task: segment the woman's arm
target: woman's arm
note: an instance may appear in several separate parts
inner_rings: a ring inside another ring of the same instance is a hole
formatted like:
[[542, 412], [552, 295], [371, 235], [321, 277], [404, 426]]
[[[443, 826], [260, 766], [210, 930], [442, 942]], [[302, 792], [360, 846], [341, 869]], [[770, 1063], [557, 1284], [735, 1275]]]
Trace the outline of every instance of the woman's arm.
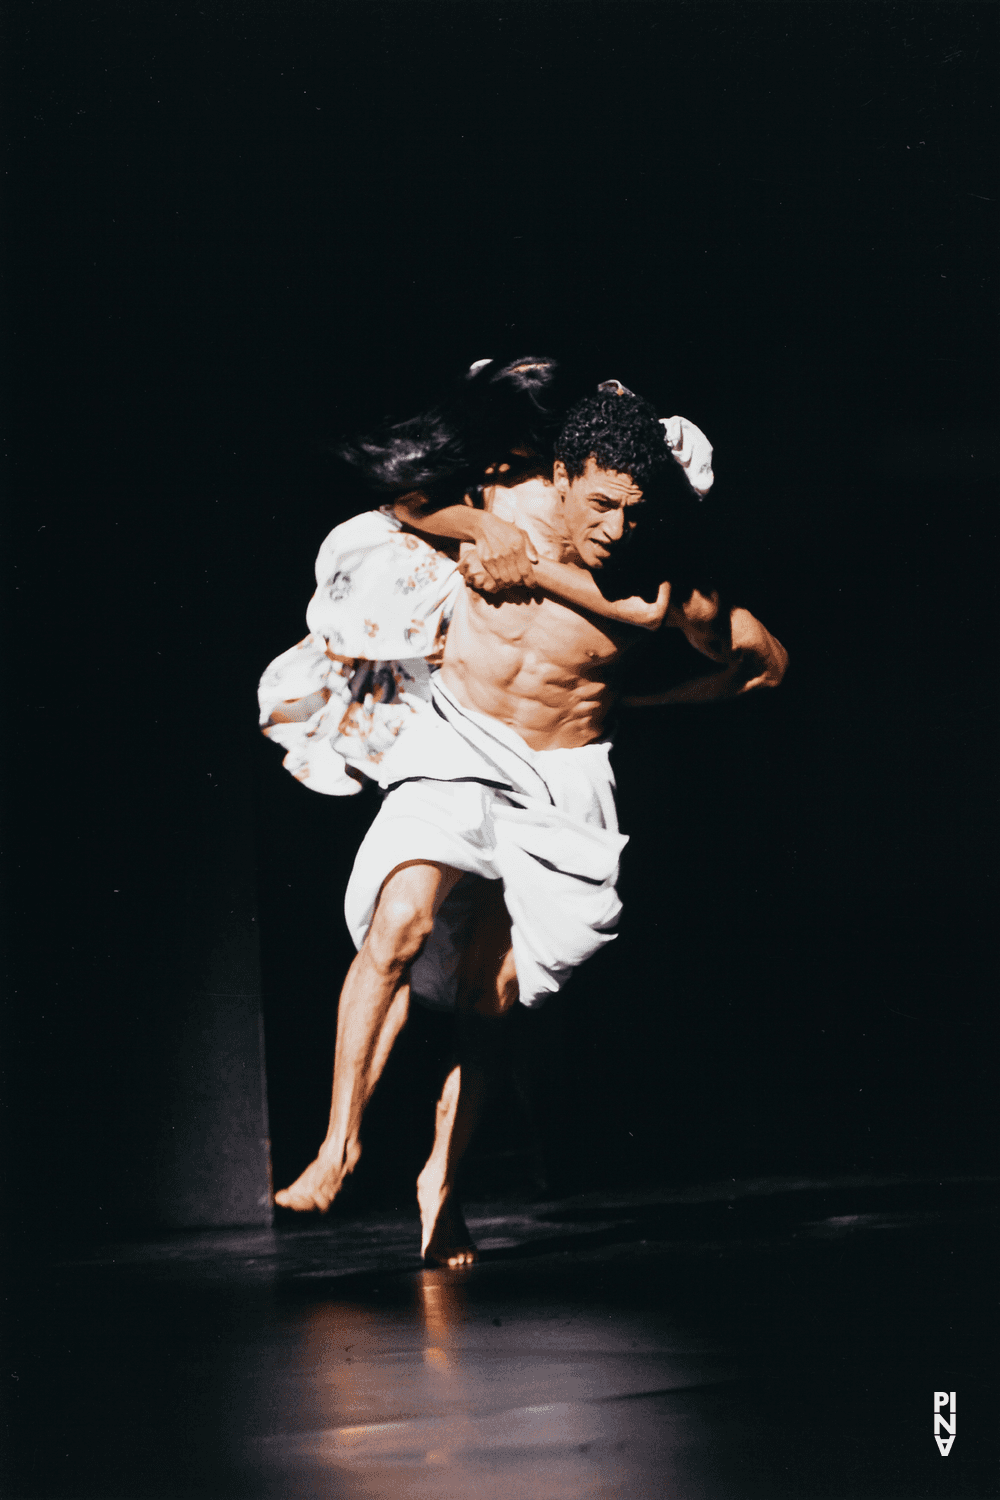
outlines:
[[602, 593], [594, 576], [590, 571], [570, 564], [549, 561], [542, 559], [535, 564], [535, 574], [541, 587], [558, 599], [581, 606], [595, 615], [652, 631], [658, 629], [667, 615], [671, 594], [671, 584], [665, 581], [660, 584], [655, 602], [650, 602], [640, 596], [616, 599], [609, 599]]
[[[600, 617], [654, 631], [663, 623], [669, 609], [671, 586], [668, 582], [661, 583], [655, 603], [636, 596], [620, 599], [608, 599], [600, 590], [592, 572], [574, 565], [537, 557], [532, 565], [537, 586], [563, 602], [574, 604]], [[491, 593], [489, 576], [483, 565], [477, 548], [464, 548], [459, 566], [467, 583], [479, 592]]]
[[599, 616], [651, 630], [657, 629], [665, 618], [670, 600], [670, 583], [661, 584], [655, 603], [637, 596], [611, 601], [602, 594], [592, 574], [583, 568], [539, 558], [532, 542], [520, 528], [468, 503], [431, 510], [425, 497], [413, 494], [395, 503], [394, 510], [398, 520], [424, 534], [474, 544], [464, 549], [460, 567], [467, 583], [481, 593], [491, 594], [510, 587], [541, 588], [560, 600], [578, 605]]
[[526, 534], [516, 526], [468, 503], [431, 510], [425, 496], [413, 494], [396, 501], [393, 508], [398, 520], [430, 537], [442, 537], [474, 544], [482, 567], [481, 592], [490, 593], [506, 587], [537, 587], [534, 566], [537, 561], [536, 551]]

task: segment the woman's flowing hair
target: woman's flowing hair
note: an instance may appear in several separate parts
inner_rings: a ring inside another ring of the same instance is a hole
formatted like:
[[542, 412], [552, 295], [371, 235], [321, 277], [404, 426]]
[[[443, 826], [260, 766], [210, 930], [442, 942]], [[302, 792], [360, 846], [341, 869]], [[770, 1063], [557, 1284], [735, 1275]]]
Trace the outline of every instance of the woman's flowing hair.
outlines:
[[368, 489], [384, 498], [419, 491], [446, 504], [480, 481], [487, 467], [517, 451], [549, 461], [567, 410], [586, 392], [578, 376], [561, 362], [549, 357], [524, 356], [508, 361], [478, 360], [439, 401], [416, 416], [341, 445], [338, 453], [351, 466]]

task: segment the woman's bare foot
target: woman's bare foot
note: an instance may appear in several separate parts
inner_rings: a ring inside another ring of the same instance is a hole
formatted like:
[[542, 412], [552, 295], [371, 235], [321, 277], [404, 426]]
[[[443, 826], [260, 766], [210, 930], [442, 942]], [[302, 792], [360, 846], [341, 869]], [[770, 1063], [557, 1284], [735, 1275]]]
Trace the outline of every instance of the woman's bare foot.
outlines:
[[473, 1264], [478, 1258], [461, 1210], [441, 1183], [435, 1182], [421, 1174], [416, 1185], [422, 1225], [421, 1253], [426, 1265], [457, 1268]]
[[317, 1157], [291, 1185], [275, 1194], [275, 1202], [280, 1206], [302, 1212], [317, 1211], [325, 1214], [343, 1186], [346, 1178], [353, 1169], [360, 1155], [360, 1150], [332, 1159], [321, 1150]]

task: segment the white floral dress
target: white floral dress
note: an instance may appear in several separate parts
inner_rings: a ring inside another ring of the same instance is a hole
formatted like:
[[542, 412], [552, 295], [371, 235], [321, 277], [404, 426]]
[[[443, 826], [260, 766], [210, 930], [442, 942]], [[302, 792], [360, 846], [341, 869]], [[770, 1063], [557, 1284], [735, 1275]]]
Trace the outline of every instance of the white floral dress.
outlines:
[[377, 778], [380, 760], [406, 726], [429, 706], [431, 670], [440, 662], [445, 632], [463, 582], [456, 563], [404, 528], [389, 507], [356, 516], [333, 530], [322, 544], [316, 562], [317, 587], [307, 611], [308, 635], [269, 664], [258, 687], [262, 733], [285, 748], [284, 767], [307, 787], [329, 795], [351, 795], [361, 790], [363, 776]]

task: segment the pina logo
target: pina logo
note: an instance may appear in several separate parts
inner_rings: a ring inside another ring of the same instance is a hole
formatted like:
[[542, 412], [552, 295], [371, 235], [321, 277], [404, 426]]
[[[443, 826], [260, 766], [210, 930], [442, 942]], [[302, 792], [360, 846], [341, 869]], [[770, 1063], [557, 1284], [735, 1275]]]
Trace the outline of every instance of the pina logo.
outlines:
[[[956, 1391], [935, 1391], [934, 1396], [934, 1436], [941, 1456], [948, 1456], [955, 1440], [956, 1426]], [[940, 1435], [942, 1428], [949, 1435], [945, 1438]]]

